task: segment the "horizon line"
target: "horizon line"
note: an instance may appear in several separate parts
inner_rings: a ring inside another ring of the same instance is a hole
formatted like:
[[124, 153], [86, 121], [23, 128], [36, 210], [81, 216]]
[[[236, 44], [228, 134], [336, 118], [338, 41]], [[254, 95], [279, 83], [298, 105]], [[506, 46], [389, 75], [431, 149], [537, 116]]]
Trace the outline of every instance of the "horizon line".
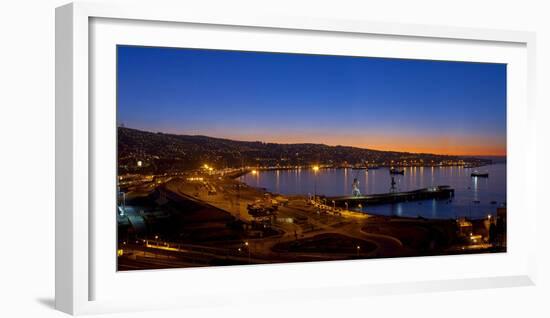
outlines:
[[392, 152], [407, 153], [419, 155], [433, 155], [444, 156], [467, 157], [507, 157], [507, 154], [459, 154], [427, 152], [417, 152], [401, 150], [396, 150], [392, 149], [386, 150], [378, 148], [368, 148], [350, 145], [332, 144], [309, 142], [277, 142], [257, 140], [241, 140], [229, 138], [228, 137], [199, 134], [191, 134], [168, 132], [157, 130], [159, 131], [153, 131], [130, 127], [124, 125], [118, 124], [116, 128], [123, 128], [135, 130], [150, 133], [157, 133], [180, 136], [206, 137], [211, 138], [218, 139], [222, 139], [239, 142], [254, 142], [269, 143], [283, 145], [309, 144], [322, 145], [332, 147], [347, 147], [366, 150], [385, 152]]

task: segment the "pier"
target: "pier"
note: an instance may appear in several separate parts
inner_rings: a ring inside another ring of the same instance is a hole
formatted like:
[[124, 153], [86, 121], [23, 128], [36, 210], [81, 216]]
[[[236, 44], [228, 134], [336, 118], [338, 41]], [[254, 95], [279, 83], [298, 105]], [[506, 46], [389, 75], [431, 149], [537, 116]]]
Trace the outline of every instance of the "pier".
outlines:
[[343, 206], [347, 203], [350, 207], [359, 205], [357, 204], [368, 205], [383, 204], [400, 202], [433, 199], [451, 199], [454, 195], [454, 189], [449, 186], [442, 185], [405, 192], [394, 192], [377, 194], [358, 196], [350, 196], [328, 197], [326, 198], [328, 202], [334, 201], [334, 204], [338, 206]]

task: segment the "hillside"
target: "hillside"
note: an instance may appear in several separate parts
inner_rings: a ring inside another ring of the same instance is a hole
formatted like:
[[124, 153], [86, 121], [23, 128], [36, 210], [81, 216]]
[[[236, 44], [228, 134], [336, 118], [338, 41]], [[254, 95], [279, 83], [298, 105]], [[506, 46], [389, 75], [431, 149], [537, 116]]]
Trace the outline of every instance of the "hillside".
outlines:
[[160, 171], [190, 169], [194, 169], [205, 163], [218, 167], [267, 166], [307, 165], [317, 163], [339, 165], [346, 163], [357, 164], [367, 161], [381, 165], [389, 165], [392, 161], [397, 162], [417, 160], [422, 160], [426, 163], [455, 160], [459, 157], [428, 154], [417, 154], [402, 152], [382, 151], [345, 146], [330, 146], [322, 144], [286, 144], [240, 141], [195, 135], [180, 135], [148, 132], [129, 128], [118, 127], [118, 143], [119, 169], [130, 171], [139, 159], [148, 170]]

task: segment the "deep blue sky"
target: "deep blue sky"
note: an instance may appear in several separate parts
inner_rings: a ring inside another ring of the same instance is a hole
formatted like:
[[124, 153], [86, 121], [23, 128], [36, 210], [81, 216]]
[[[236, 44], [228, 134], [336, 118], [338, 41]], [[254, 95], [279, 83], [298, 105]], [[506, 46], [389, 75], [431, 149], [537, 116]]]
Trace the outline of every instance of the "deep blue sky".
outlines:
[[118, 122], [128, 127], [151, 131], [205, 135], [243, 140], [256, 140], [278, 142], [308, 142], [347, 145], [386, 150], [422, 151], [439, 153], [500, 155], [505, 154], [506, 140], [506, 64], [494, 64], [451, 62], [252, 52], [118, 46]]

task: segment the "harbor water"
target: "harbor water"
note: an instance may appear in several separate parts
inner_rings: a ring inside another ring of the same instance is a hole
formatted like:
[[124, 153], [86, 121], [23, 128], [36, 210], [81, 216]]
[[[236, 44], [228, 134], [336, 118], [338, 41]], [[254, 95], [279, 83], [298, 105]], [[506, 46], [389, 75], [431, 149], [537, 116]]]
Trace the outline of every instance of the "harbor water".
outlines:
[[[381, 168], [373, 170], [351, 169], [321, 169], [316, 172], [311, 169], [279, 170], [259, 171], [255, 174], [250, 173], [240, 177], [241, 181], [253, 187], [264, 188], [269, 192], [287, 195], [343, 196], [352, 194], [352, 185], [355, 178], [359, 181], [359, 188], [362, 194], [389, 193], [391, 185], [391, 178], [394, 177], [397, 191], [409, 191], [439, 185], [448, 185], [455, 189], [455, 196], [450, 200], [427, 200], [364, 206], [361, 211], [375, 214], [444, 219], [457, 217], [482, 218], [490, 214], [495, 214], [498, 207], [506, 206], [506, 163], [499, 163], [474, 169], [459, 166], [439, 167], [406, 167], [403, 175], [390, 175], [388, 168]], [[470, 177], [473, 171], [488, 172], [489, 178], [475, 177]]]

